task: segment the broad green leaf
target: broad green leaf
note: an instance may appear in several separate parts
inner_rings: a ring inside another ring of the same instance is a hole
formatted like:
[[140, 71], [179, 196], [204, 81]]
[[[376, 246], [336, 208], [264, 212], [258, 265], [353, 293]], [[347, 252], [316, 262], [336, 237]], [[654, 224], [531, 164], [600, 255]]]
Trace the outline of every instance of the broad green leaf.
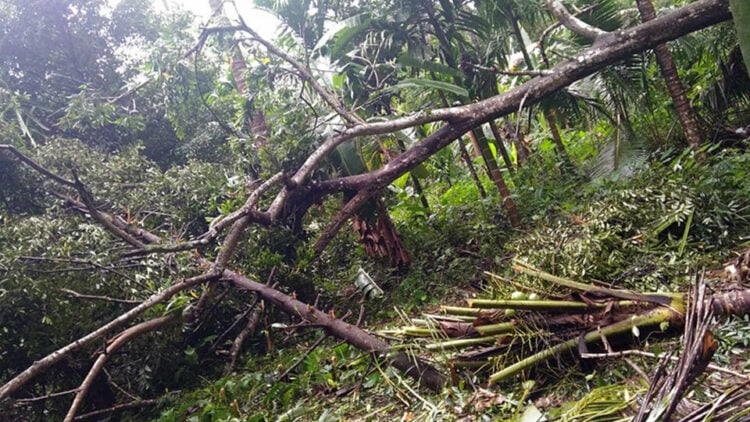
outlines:
[[463, 76], [461, 71], [441, 63], [420, 59], [408, 54], [401, 54], [397, 59], [397, 63], [402, 66], [421, 69], [434, 72], [438, 74], [462, 78]]
[[325, 32], [315, 45], [314, 50], [319, 50], [330, 41], [343, 34], [345, 30], [365, 26], [369, 26], [370, 21], [369, 14], [365, 13], [361, 13], [350, 17], [334, 24], [330, 29]]
[[435, 89], [451, 93], [461, 97], [468, 97], [469, 95], [468, 91], [464, 88], [447, 82], [424, 79], [408, 78], [390, 88], [396, 90], [408, 88], [422, 88]]

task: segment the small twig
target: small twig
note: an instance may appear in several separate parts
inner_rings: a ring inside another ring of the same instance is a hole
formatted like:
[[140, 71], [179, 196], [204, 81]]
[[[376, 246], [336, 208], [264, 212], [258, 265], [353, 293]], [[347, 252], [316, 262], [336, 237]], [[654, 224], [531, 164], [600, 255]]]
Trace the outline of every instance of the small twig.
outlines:
[[298, 360], [283, 373], [277, 377], [276, 382], [279, 382], [283, 380], [303, 362], [323, 341], [329, 337], [328, 334], [324, 334], [316, 340]]
[[76, 393], [80, 389], [77, 388], [64, 391], [51, 393], [43, 396], [34, 397], [28, 398], [24, 398], [16, 400], [16, 405], [21, 405], [38, 401], [40, 401], [55, 397]]
[[103, 368], [102, 371], [107, 377], [108, 382], [116, 389], [119, 391], [124, 395], [128, 397], [133, 401], [138, 401], [142, 399], [124, 389], [118, 384], [114, 381], [109, 373], [106, 368]]
[[364, 302], [364, 298], [363, 297], [360, 301], [360, 306], [359, 315], [356, 323], [355, 326], [359, 327], [362, 322], [364, 316], [365, 310]]
[[100, 300], [117, 303], [132, 304], [138, 304], [142, 301], [122, 299], [105, 296], [92, 295], [82, 294], [72, 290], [64, 288], [60, 288], [60, 292], [61, 291], [67, 294], [72, 297], [81, 299], [85, 299]]
[[74, 420], [83, 420], [93, 418], [104, 414], [111, 413], [124, 410], [143, 407], [154, 406], [160, 402], [157, 400], [153, 399], [151, 400], [139, 400], [121, 404], [113, 406], [109, 408], [96, 410], [91, 412], [86, 413], [75, 417]]

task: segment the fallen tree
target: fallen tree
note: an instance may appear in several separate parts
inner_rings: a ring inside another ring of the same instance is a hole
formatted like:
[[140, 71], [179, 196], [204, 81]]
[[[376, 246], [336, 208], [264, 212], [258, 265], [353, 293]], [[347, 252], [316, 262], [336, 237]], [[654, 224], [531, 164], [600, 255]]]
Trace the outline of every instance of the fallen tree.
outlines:
[[[232, 281], [237, 287], [255, 292], [263, 299], [274, 304], [292, 316], [324, 329], [327, 333], [343, 340], [363, 350], [386, 357], [391, 364], [433, 391], [441, 391], [445, 378], [432, 367], [416, 357], [403, 352], [390, 354], [389, 344], [372, 336], [357, 326], [347, 323], [266, 285], [254, 281], [234, 271], [223, 269], [237, 245], [237, 240], [249, 221], [247, 217], [236, 220], [214, 264], [196, 255], [196, 268], [210, 268], [206, 273], [184, 280], [178, 280], [175, 284], [99, 329], [37, 361], [29, 368], [0, 387], [0, 399], [6, 398], [36, 376], [62, 360], [69, 357], [71, 353], [90, 344], [159, 303], [163, 302], [180, 291], [221, 278]], [[65, 420], [72, 420], [92, 382], [102, 368], [108, 356], [134, 337], [182, 320], [173, 316], [165, 316], [138, 324], [123, 331], [109, 340], [80, 387], [68, 414]], [[159, 237], [141, 228], [128, 224], [122, 219], [96, 209], [90, 196], [84, 202], [63, 194], [56, 194], [82, 214], [93, 216], [115, 236], [130, 239], [131, 243], [144, 244], [160, 242]], [[5, 148], [12, 151], [31, 167], [64, 186], [75, 187], [80, 192], [86, 192], [80, 181], [69, 181], [44, 168], [13, 148]]]
[[[305, 205], [314, 203], [308, 197], [319, 198], [341, 192], [357, 192], [341, 210], [317, 242], [315, 248], [321, 251], [351, 215], [376, 192], [418, 165], [468, 131], [492, 119], [523, 109], [562, 88], [628, 56], [730, 18], [727, 2], [720, 0], [701, 0], [661, 17], [632, 28], [609, 33], [570, 60], [508, 92], [470, 105], [423, 111], [415, 115], [378, 123], [368, 123], [344, 118], [351, 123], [313, 151], [302, 165], [293, 172], [279, 173], [262, 182], [248, 197], [243, 206], [223, 218], [215, 220], [209, 230], [201, 236], [184, 242], [169, 242], [120, 216], [101, 211], [93, 199], [94, 195], [71, 171], [73, 181], [53, 173], [10, 145], [0, 145], [0, 150], [8, 151], [25, 164], [62, 186], [63, 191], [54, 193], [82, 214], [95, 221], [130, 248], [122, 255], [129, 257], [200, 249], [224, 235], [215, 261], [211, 262], [196, 253], [193, 271], [199, 275], [181, 280], [97, 330], [42, 358], [0, 388], [0, 399], [7, 398], [29, 381], [65, 358], [132, 321], [154, 306], [191, 287], [221, 279], [229, 280], [238, 287], [252, 291], [291, 315], [323, 329], [328, 333], [366, 351], [381, 354], [390, 354], [390, 346], [359, 328], [232, 270], [232, 256], [249, 224], [272, 226], [286, 217], [292, 203], [306, 196]], [[436, 121], [445, 122], [443, 127], [400, 154], [382, 168], [365, 174], [325, 180], [313, 180], [311, 176], [322, 160], [343, 142], [358, 137], [391, 133], [398, 130]], [[437, 392], [444, 383], [443, 376], [430, 366], [405, 353], [390, 355], [390, 363]], [[111, 343], [117, 347], [135, 336], [177, 321], [177, 319], [147, 321], [126, 329]], [[68, 416], [73, 418], [87, 388], [83, 384]], [[102, 366], [106, 358], [102, 357], [92, 369], [92, 377]], [[263, 198], [269, 199], [270, 205], [263, 211], [259, 207]], [[243, 25], [231, 30], [248, 30]], [[106, 346], [99, 356], [107, 354]], [[277, 192], [271, 201], [270, 192]]]

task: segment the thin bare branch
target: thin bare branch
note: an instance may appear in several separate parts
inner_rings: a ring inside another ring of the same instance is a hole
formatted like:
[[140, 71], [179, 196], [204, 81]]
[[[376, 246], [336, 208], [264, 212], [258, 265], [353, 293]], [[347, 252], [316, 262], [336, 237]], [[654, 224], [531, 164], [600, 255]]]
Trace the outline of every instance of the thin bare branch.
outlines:
[[106, 301], [110, 302], [128, 304], [138, 304], [142, 302], [135, 300], [130, 300], [117, 298], [113, 298], [108, 296], [103, 296], [82, 294], [72, 290], [64, 288], [60, 288], [60, 292], [61, 291], [74, 298]]
[[75, 388], [70, 390], [55, 392], [41, 396], [34, 397], [28, 398], [24, 398], [16, 400], [16, 403], [20, 405], [34, 402], [46, 400], [50, 398], [77, 393], [78, 389], [79, 388]]
[[298, 358], [290, 367], [276, 378], [276, 382], [284, 381], [288, 375], [292, 372], [319, 346], [330, 336], [324, 333], [307, 349], [303, 355]]
[[95, 417], [124, 410], [145, 407], [154, 406], [160, 402], [157, 400], [136, 400], [134, 401], [117, 405], [105, 409], [101, 409], [83, 414], [75, 417], [75, 421], [90, 419]]
[[569, 12], [567, 8], [558, 0], [545, 0], [546, 6], [550, 11], [560, 22], [564, 26], [576, 34], [588, 39], [594, 41], [601, 36], [608, 34], [608, 32], [587, 23], [581, 20]]
[[21, 152], [12, 145], [4, 144], [0, 144], [0, 150], [5, 150], [9, 151], [19, 159], [37, 172], [51, 179], [56, 182], [69, 187], [74, 188], [76, 187], [76, 183], [60, 176], [42, 166]]
[[139, 264], [120, 266], [109, 266], [103, 265], [91, 260], [72, 258], [56, 258], [44, 257], [22, 256], [18, 258], [27, 261], [45, 261], [57, 263], [66, 263], [86, 265], [91, 268], [85, 268], [66, 269], [66, 271], [79, 270], [87, 270], [89, 271], [95, 268], [108, 272], [111, 272], [126, 279], [133, 281], [131, 277], [119, 270], [125, 268], [140, 266]]

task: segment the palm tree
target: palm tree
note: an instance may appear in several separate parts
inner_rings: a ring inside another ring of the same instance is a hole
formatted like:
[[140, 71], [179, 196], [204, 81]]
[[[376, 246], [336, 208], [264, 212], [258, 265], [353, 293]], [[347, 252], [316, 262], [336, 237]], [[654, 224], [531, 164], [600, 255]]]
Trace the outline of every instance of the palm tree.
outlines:
[[[689, 145], [694, 149], [699, 149], [702, 143], [702, 135], [694, 112], [688, 99], [679, 76], [671, 54], [666, 44], [660, 44], [654, 48], [657, 63], [660, 69], [670, 96], [672, 99], [675, 110], [684, 130]], [[635, 0], [643, 22], [652, 20], [656, 18], [656, 13], [651, 0]]]

